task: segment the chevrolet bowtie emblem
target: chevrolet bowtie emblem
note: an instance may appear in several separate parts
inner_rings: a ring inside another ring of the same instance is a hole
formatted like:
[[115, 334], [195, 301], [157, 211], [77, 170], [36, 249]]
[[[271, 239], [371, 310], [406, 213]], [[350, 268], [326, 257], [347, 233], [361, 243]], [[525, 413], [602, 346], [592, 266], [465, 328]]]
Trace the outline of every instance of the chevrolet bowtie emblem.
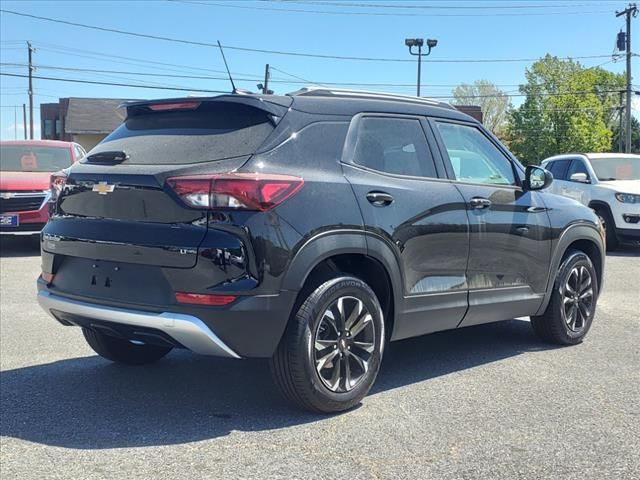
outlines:
[[93, 192], [97, 192], [101, 195], [105, 195], [114, 191], [115, 187], [115, 185], [110, 185], [105, 182], [100, 182], [98, 183], [93, 185], [92, 190]]
[[5, 199], [10, 199], [13, 197], [13, 193], [9, 192], [1, 192], [0, 194], [0, 198]]

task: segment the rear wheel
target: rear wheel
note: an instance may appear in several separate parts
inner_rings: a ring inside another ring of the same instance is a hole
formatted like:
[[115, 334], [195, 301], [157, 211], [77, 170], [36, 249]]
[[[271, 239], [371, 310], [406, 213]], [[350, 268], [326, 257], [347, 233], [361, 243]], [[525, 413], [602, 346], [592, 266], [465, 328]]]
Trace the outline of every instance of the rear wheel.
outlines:
[[308, 410], [328, 413], [346, 410], [358, 404], [373, 385], [378, 372], [382, 356], [384, 337], [384, 323], [380, 305], [374, 293], [366, 283], [354, 277], [344, 276], [327, 281], [315, 289], [303, 302], [293, 317], [281, 342], [271, 361], [271, 367], [276, 382], [286, 397], [294, 403]]
[[131, 365], [141, 365], [155, 362], [162, 358], [172, 350], [172, 348], [146, 344], [135, 344], [127, 340], [114, 337], [86, 328], [82, 328], [83, 334], [88, 344], [97, 354], [110, 361]]
[[545, 312], [540, 316], [531, 316], [531, 322], [534, 330], [538, 336], [547, 342], [564, 345], [571, 345], [579, 343], [583, 340], [590, 328], [594, 317], [598, 292], [598, 286], [596, 272], [590, 259], [583, 251], [571, 250], [567, 254], [561, 265], [557, 274], [551, 299]]

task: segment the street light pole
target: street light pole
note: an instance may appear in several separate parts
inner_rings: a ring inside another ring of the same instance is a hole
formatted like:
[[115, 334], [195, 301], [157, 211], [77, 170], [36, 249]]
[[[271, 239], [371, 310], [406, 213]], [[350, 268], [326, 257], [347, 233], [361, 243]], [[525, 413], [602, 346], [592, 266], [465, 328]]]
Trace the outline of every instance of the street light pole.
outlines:
[[[422, 48], [424, 44], [424, 39], [420, 38], [405, 38], [405, 44], [409, 49], [410, 54], [418, 57], [417, 80], [417, 96], [420, 97], [421, 91], [421, 62], [422, 56], [428, 56], [433, 48], [437, 45], [438, 41], [434, 39], [427, 39], [426, 43], [428, 48], [427, 53], [423, 54], [422, 52]], [[413, 50], [413, 47], [417, 47], [418, 51], [416, 54]]]
[[421, 91], [420, 93], [421, 87], [421, 69], [422, 47], [422, 42], [418, 47], [418, 59], [417, 80], [417, 97], [420, 97]]

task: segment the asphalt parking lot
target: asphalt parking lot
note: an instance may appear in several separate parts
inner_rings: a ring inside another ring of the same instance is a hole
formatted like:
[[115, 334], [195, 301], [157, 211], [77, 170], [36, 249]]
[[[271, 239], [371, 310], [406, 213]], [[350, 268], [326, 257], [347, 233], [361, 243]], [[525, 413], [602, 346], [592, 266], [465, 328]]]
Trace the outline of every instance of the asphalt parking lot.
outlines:
[[3, 479], [194, 478], [335, 478], [542, 479], [637, 479], [640, 465], [640, 250], [627, 250], [607, 257], [606, 283], [593, 328], [583, 345], [555, 349], [536, 340], [527, 321], [517, 320], [447, 332], [393, 344], [387, 351], [376, 386], [359, 408], [339, 416], [315, 416], [289, 408], [272, 384], [266, 362], [222, 360], [175, 351], [153, 367], [120, 367], [98, 358], [84, 342], [79, 329], [62, 327], [46, 316], [36, 304], [34, 281], [40, 270], [36, 245], [2, 241], [0, 304], [0, 474]]

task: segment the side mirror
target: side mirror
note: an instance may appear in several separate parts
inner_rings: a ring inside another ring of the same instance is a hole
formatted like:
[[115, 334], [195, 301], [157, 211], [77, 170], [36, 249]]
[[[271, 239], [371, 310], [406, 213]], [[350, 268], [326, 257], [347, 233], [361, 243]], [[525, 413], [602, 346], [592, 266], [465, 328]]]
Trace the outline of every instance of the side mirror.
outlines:
[[590, 183], [590, 181], [586, 173], [575, 173], [570, 176], [570, 181], [582, 183]]
[[525, 177], [524, 186], [525, 190], [541, 190], [548, 187], [552, 183], [553, 179], [552, 173], [545, 169], [541, 167], [537, 166], [527, 166], [525, 172]]

